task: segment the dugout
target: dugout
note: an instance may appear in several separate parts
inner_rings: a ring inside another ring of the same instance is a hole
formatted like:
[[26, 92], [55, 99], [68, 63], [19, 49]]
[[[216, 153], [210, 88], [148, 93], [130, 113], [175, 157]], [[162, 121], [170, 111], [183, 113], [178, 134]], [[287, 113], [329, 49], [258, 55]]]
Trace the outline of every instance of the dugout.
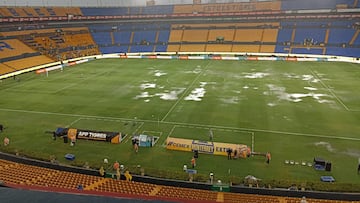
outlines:
[[322, 158], [318, 157], [315, 157], [314, 160], [314, 168], [317, 170], [322, 170], [331, 171], [331, 166], [332, 166], [331, 162], [327, 161]]
[[137, 135], [133, 136], [132, 141], [133, 139], [133, 144], [135, 144], [134, 141], [136, 141], [139, 145], [141, 147], [153, 147], [156, 143], [159, 138], [160, 137], [155, 136], [151, 136], [143, 134], [139, 134], [141, 135]]

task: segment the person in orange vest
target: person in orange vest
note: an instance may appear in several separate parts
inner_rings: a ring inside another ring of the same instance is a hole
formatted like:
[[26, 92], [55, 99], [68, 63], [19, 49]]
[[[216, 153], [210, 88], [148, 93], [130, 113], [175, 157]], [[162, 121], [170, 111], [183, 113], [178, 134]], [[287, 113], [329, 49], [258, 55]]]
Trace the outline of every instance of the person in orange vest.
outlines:
[[251, 151], [250, 147], [247, 147], [247, 157], [250, 157], [251, 155]]
[[113, 168], [116, 172], [119, 168], [120, 166], [120, 165], [118, 161], [116, 161], [115, 163], [114, 161]]
[[196, 165], [196, 161], [195, 157], [192, 157], [191, 162], [192, 167], [193, 169]]
[[268, 151], [266, 154], [266, 163], [269, 164], [271, 159], [271, 155]]

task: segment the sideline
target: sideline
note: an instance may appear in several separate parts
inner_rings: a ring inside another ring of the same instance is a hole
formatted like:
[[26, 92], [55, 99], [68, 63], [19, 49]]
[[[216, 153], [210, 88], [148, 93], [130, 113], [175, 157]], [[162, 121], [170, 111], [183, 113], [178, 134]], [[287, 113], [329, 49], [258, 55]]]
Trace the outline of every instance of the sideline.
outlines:
[[[186, 123], [166, 121], [160, 121], [160, 123], [165, 124], [169, 124], [187, 126], [197, 126], [209, 128], [216, 128], [223, 129], [238, 130], [254, 132], [259, 132], [279, 134], [288, 135], [302, 136], [307, 137], [317, 137], [331, 139], [349, 140], [354, 141], [360, 141], [360, 138], [358, 138], [330, 135], [312, 134], [292, 132], [279, 131], [273, 130], [269, 130], [249, 128], [230, 127], [224, 126], [210, 125], [198, 124]], [[130, 121], [135, 121], [135, 119], [122, 118], [118, 117], [113, 117], [99, 116], [79, 114], [74, 114], [58, 113], [52, 112], [34, 111], [14, 109], [10, 109], [0, 108], [0, 111], [8, 112], [29, 113], [36, 114], [53, 115], [57, 116], [78, 117], [83, 117], [82, 119], [90, 118], [99, 119], [109, 120]], [[158, 121], [141, 119], [136, 119], [136, 121], [141, 122], [158, 123]]]

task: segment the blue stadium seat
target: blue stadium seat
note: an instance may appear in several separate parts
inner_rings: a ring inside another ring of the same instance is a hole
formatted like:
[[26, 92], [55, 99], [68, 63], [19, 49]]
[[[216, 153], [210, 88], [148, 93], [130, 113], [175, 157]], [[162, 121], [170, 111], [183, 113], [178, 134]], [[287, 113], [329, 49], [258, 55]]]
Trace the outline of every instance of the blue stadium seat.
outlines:
[[131, 51], [129, 52], [151, 52], [153, 51], [153, 47], [155, 46], [152, 45], [132, 45], [131, 47]]
[[160, 32], [159, 30], [158, 41], [159, 42], [168, 42], [170, 34], [170, 31], [168, 30], [161, 30]]
[[104, 54], [117, 53], [126, 53], [128, 50], [128, 46], [111, 46], [107, 47], [100, 47], [100, 52]]
[[360, 33], [355, 40], [354, 43], [354, 45], [360, 45]]
[[315, 45], [316, 44], [322, 43], [325, 41], [325, 37], [326, 29], [316, 28], [297, 28], [295, 34], [294, 42], [299, 43], [303, 43], [305, 39], [313, 39]]
[[352, 5], [353, 1], [345, 0], [328, 0], [324, 1], [304, 0], [300, 0], [302, 1], [296, 0], [288, 0], [286, 1], [282, 1], [281, 8], [281, 10], [291, 10], [310, 9], [335, 9], [337, 4], [346, 4], [349, 6], [347, 7], [352, 7]]
[[130, 42], [131, 35], [131, 31], [120, 31], [118, 32], [113, 32], [114, 39], [115, 43], [125, 44], [129, 44]]
[[133, 43], [140, 43], [143, 41], [141, 40], [146, 40], [146, 42], [154, 43], [155, 41], [156, 33], [155, 29], [154, 31], [135, 31], [134, 34]]
[[275, 52], [278, 53], [289, 53], [289, 50], [290, 46], [286, 46], [278, 45], [275, 47]]
[[142, 14], [169, 14], [173, 13], [173, 6], [171, 5], [159, 5], [157, 6], [151, 6], [143, 7], [142, 10]]
[[141, 14], [141, 10], [140, 7], [130, 7], [129, 12], [130, 15], [137, 15]]
[[310, 49], [304, 48], [292, 48], [292, 53], [297, 54], [315, 54], [320, 55], [322, 54], [322, 50], [324, 49], [318, 48], [308, 48]]
[[86, 16], [98, 16], [113, 15], [117, 15], [119, 16], [124, 15], [128, 15], [128, 8], [126, 7], [119, 7], [115, 8], [81, 8], [82, 13]]
[[167, 50], [167, 45], [156, 45], [155, 50], [155, 52], [166, 52]]
[[326, 49], [326, 54], [329, 55], [344, 56], [355, 57], [359, 58], [360, 56], [360, 48], [348, 48], [334, 47], [330, 47]]
[[278, 43], [289, 42], [291, 41], [292, 31], [292, 29], [280, 29], [278, 33], [277, 40]]
[[331, 31], [330, 32], [328, 42], [329, 44], [334, 43], [338, 44], [345, 43], [349, 43], [353, 36], [355, 32], [355, 30], [354, 29], [340, 28], [333, 28], [329, 30]]

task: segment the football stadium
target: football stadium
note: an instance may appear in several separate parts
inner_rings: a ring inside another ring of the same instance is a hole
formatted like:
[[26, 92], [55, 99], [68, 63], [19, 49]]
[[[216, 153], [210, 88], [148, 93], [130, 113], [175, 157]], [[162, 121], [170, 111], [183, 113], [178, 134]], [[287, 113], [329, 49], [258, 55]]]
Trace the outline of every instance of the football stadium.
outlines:
[[127, 1], [105, 0], [56, 0], [12, 1], [0, 0], [0, 167], [0, 202], [226, 202], [313, 203], [360, 202], [360, 1], [356, 0], [139, 0]]

